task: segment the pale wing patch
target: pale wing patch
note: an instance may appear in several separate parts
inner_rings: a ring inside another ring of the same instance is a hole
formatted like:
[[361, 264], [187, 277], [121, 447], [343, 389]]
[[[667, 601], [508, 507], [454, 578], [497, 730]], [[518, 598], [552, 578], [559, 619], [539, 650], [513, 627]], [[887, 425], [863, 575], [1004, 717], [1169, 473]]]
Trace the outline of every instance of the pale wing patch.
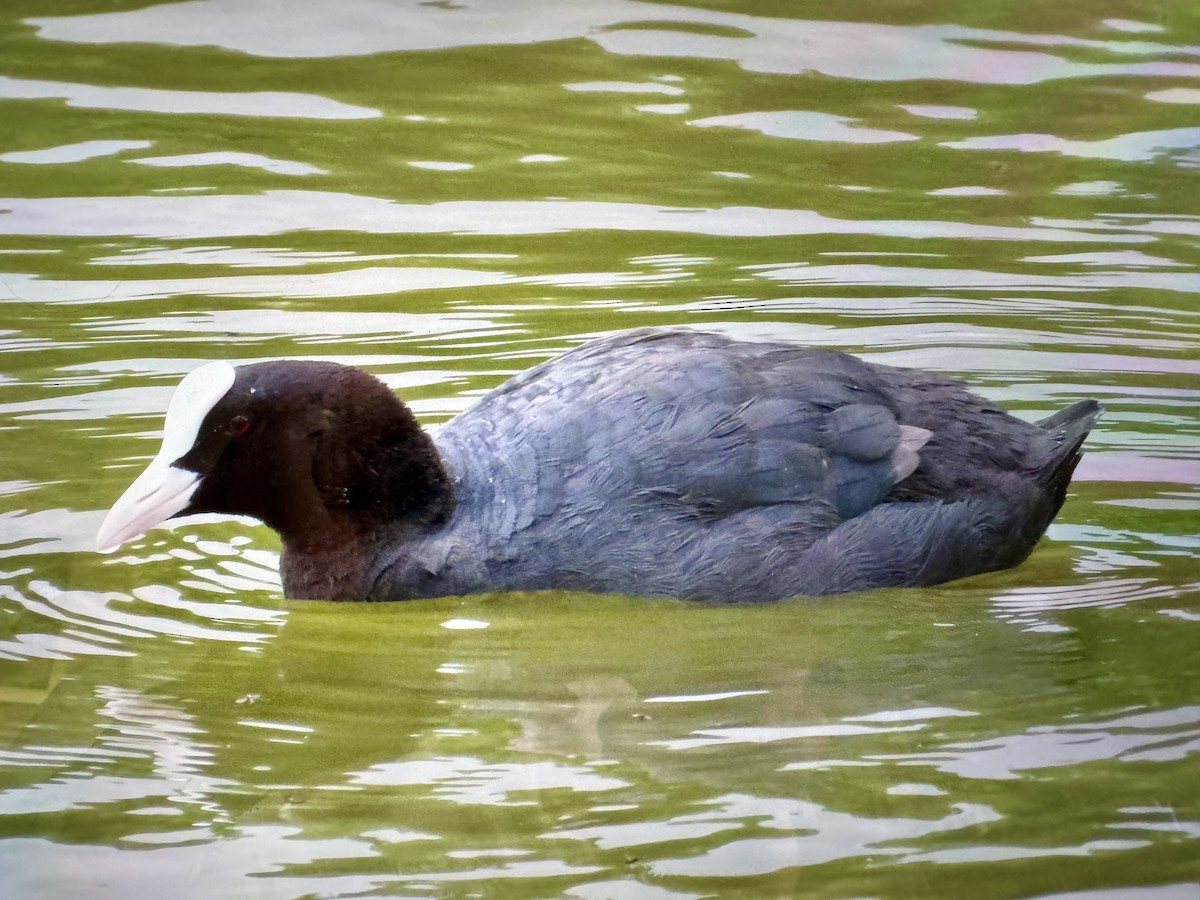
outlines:
[[892, 464], [893, 477], [896, 483], [904, 480], [916, 470], [920, 462], [918, 451], [925, 445], [932, 436], [932, 432], [926, 429], [914, 426], [900, 425], [900, 442], [890, 456]]

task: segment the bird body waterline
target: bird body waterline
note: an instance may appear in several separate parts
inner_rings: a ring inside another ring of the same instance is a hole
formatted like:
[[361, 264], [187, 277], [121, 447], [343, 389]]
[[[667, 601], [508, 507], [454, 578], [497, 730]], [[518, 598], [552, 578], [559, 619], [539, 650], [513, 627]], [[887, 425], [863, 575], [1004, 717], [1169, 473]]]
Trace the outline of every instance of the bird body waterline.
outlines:
[[1061, 506], [1084, 439], [1102, 410], [1097, 402], [1083, 400], [1038, 423], [1023, 422], [940, 374], [871, 364], [838, 351], [745, 341], [694, 331], [643, 329], [602, 337], [519, 374], [486, 395], [431, 438], [387, 386], [361, 370], [329, 363], [282, 361], [247, 365], [207, 364], [184, 379], [167, 414], [163, 450], [110, 511], [97, 538], [102, 547], [116, 546], [169, 517], [209, 511], [254, 516], [281, 533], [283, 587], [290, 598], [390, 600], [502, 590], [568, 589], [737, 602], [936, 583], [1018, 564], [1027, 557]]

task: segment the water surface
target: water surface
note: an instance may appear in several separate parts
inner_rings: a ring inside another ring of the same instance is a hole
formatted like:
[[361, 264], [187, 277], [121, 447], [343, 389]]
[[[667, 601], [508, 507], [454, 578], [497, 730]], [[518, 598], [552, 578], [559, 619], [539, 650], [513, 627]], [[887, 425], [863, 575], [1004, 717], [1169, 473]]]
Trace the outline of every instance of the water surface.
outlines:
[[[707, 2], [314, 3], [289, 0], [15, 3], [0, 12], [0, 869], [7, 897], [563, 896], [567, 897], [1200, 898], [1200, 845], [1200, 378], [1200, 15], [1192, 2], [1027, 5]], [[99, 517], [155, 450], [172, 385], [206, 359], [331, 358], [378, 373], [433, 427], [511, 374], [599, 332], [668, 324], [845, 349], [878, 361], [950, 372], [1029, 419], [1089, 396], [1107, 406], [1062, 514], [1026, 565], [940, 587], [732, 608], [573, 594], [514, 594], [366, 606], [285, 602], [276, 575], [278, 540], [254, 522], [209, 517], [176, 523], [105, 557], [90, 548]]]

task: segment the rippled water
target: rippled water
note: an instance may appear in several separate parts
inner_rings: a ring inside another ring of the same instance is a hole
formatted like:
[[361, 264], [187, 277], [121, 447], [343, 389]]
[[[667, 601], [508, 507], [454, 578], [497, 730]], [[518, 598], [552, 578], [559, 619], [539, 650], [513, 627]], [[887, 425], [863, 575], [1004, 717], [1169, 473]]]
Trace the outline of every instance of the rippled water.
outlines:
[[[1193, 2], [1077, 4], [655, 3], [623, 0], [430, 3], [197, 0], [173, 3], [12, 1], [0, 11], [0, 864], [4, 897], [492, 896], [553, 897], [1200, 898], [1200, 107], [1200, 11]], [[1108, 407], [1061, 516], [1025, 566], [941, 587], [738, 608], [567, 594], [502, 595], [370, 606], [285, 602], [279, 592], [274, 535], [246, 520], [188, 519], [105, 558], [90, 549], [101, 513], [153, 453], [171, 387], [202, 360], [301, 357], [354, 362], [382, 376], [433, 426], [515, 371], [598, 332], [650, 324], [682, 325], [851, 350], [875, 360], [953, 372], [1028, 418], [1090, 396]]]

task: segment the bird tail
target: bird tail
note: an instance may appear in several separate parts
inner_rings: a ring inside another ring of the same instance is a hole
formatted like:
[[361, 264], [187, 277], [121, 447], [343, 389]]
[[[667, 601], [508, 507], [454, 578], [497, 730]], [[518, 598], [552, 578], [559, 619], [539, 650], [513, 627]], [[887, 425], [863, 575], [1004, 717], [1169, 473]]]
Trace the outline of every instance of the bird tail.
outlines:
[[1046, 432], [1052, 441], [1045, 462], [1038, 472], [1037, 477], [1044, 487], [1052, 503], [1051, 519], [1057, 513], [1065, 499], [1067, 489], [1074, 471], [1082, 456], [1082, 445], [1104, 409], [1097, 401], [1088, 399], [1075, 403], [1038, 422], [1038, 426]]

